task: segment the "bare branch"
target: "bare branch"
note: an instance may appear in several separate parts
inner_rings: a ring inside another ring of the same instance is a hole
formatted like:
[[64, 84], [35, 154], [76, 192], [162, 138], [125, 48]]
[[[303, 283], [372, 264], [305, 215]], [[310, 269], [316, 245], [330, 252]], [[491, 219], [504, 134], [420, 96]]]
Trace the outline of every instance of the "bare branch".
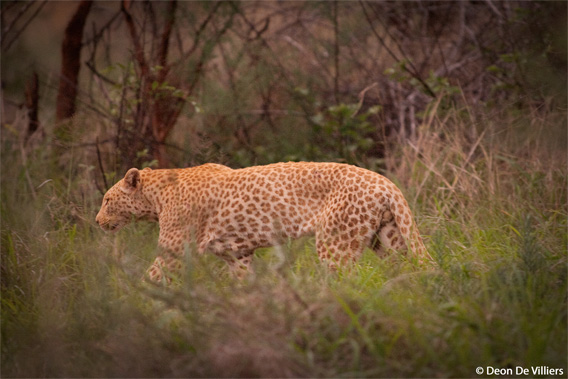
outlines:
[[[2, 37], [2, 50], [6, 51], [10, 49], [11, 45], [18, 39], [21, 34], [27, 27], [31, 22], [39, 13], [46, 4], [48, 0], [44, 0], [26, 22], [22, 26], [22, 27], [15, 32], [13, 37], [9, 41]], [[16, 22], [20, 19], [23, 15], [35, 2], [29, 2], [24, 5], [12, 23], [8, 24], [2, 31], [2, 36], [7, 36], [12, 28], [15, 27]]]
[[130, 1], [123, 0], [121, 10], [124, 16], [132, 42], [134, 46], [134, 55], [137, 62], [142, 72], [142, 76], [145, 77], [149, 74], [149, 68], [144, 55], [144, 51], [141, 45], [139, 40], [139, 36], [136, 30], [132, 16], [129, 11]]
[[[389, 47], [375, 29], [371, 19], [362, 0], [359, 0], [362, 9], [366, 19], [373, 33], [377, 38], [381, 44], [393, 58], [398, 62], [401, 60], [397, 56]], [[430, 87], [421, 77], [414, 66], [411, 60], [407, 59], [410, 67], [404, 66], [405, 71], [407, 71], [411, 76], [417, 80], [431, 97], [436, 97], [436, 95]], [[401, 51], [403, 51], [397, 41], [391, 35], [391, 38]], [[385, 27], [386, 31], [388, 35], [388, 28]]]
[[201, 36], [207, 26], [210, 22], [217, 11], [222, 4], [222, 2], [217, 2], [204, 20], [199, 27], [196, 33], [191, 47], [185, 55], [186, 58], [192, 55], [197, 49], [199, 45]]
[[339, 90], [339, 53], [340, 55], [339, 46], [339, 41], [338, 43], [339, 36], [339, 32], [338, 9], [338, 4], [337, 0], [334, 0], [333, 5], [333, 14], [334, 36], [334, 64], [335, 68], [334, 77], [334, 94], [335, 102], [338, 103], [339, 99], [338, 100]]
[[177, 4], [177, 0], [172, 0], [168, 3], [167, 18], [161, 37], [158, 54], [158, 64], [163, 67], [162, 71], [160, 73], [161, 77], [165, 77], [167, 70], [166, 71], [167, 63], [167, 58], [169, 46], [169, 41], [175, 19], [175, 15]]

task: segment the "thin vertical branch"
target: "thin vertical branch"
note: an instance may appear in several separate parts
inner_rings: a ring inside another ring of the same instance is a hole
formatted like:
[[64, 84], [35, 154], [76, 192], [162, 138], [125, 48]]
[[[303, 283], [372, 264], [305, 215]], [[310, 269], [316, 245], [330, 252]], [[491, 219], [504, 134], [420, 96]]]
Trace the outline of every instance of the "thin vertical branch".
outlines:
[[167, 20], [162, 33], [159, 47], [158, 56], [158, 64], [165, 69], [167, 64], [167, 58], [169, 47], [169, 41], [175, 19], [175, 14], [177, 6], [177, 1], [173, 0], [168, 3]]
[[339, 33], [338, 10], [338, 0], [333, 0], [333, 11], [334, 35], [334, 93], [335, 103], [339, 103], [339, 53], [340, 55], [339, 46]]
[[121, 10], [122, 10], [134, 48], [134, 55], [137, 62], [141, 70], [141, 76], [145, 78], [148, 74], [149, 70], [144, 54], [144, 51], [140, 43], [138, 34], [136, 30], [132, 16], [129, 11], [130, 3], [129, 1], [123, 1]]

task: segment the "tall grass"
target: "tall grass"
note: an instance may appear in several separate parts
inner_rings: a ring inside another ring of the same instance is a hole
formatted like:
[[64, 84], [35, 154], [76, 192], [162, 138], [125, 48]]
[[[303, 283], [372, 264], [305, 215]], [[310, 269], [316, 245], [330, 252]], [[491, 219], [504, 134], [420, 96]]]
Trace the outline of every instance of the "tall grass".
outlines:
[[140, 223], [115, 234], [104, 234], [93, 222], [101, 197], [91, 182], [89, 167], [80, 164], [80, 155], [62, 171], [41, 148], [23, 155], [7, 141], [3, 142], [1, 211], [2, 223], [2, 377], [113, 377], [240, 376], [393, 377], [474, 377], [476, 367], [547, 366], [567, 370], [567, 266], [565, 145], [543, 149], [545, 136], [531, 127], [562, 129], [566, 126], [552, 114], [531, 115], [525, 135], [518, 138], [521, 118], [503, 115], [481, 121], [463, 110], [443, 113], [438, 108], [427, 120], [419, 142], [399, 146], [391, 155], [390, 176], [401, 184], [414, 210], [428, 246], [439, 267], [421, 272], [399, 255], [380, 260], [369, 251], [353, 266], [332, 274], [316, 260], [313, 239], [294, 240], [280, 247], [256, 251], [255, 272], [243, 281], [234, 280], [216, 257], [189, 255], [182, 277], [166, 288], [140, 282], [156, 251], [157, 225]]

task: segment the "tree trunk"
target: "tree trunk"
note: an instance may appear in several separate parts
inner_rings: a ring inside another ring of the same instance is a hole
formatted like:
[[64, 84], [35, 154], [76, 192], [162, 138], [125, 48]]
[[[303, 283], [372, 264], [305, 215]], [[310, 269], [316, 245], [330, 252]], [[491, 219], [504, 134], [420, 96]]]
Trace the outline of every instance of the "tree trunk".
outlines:
[[[130, 2], [123, 0], [122, 9], [134, 49], [134, 57], [140, 70], [140, 77], [143, 84], [140, 95], [141, 105], [146, 108], [143, 111], [148, 113], [148, 117], [144, 117], [138, 126], [143, 132], [147, 140], [150, 140], [150, 153], [158, 162], [158, 166], [162, 168], [170, 167], [165, 141], [174, 126], [184, 104], [184, 100], [162, 92], [157, 97], [151, 85], [156, 82], [161, 84], [167, 81], [170, 67], [167, 61], [169, 49], [169, 41], [175, 21], [175, 14], [177, 7], [177, 0], [169, 0], [164, 26], [156, 55], [147, 57], [145, 56], [143, 47], [140, 43], [140, 36], [129, 10]], [[156, 73], [152, 72], [151, 67], [155, 63], [162, 68]]]
[[84, 26], [92, 4], [92, 0], [82, 0], [75, 13], [69, 22], [65, 31], [61, 52], [62, 61], [61, 62], [61, 71], [56, 108], [56, 120], [60, 122], [73, 116], [75, 112], [75, 104], [77, 93], [77, 88], [80, 65], [80, 57], [83, 33]]
[[38, 74], [34, 72], [31, 79], [27, 84], [25, 90], [25, 105], [28, 111], [28, 128], [25, 137], [26, 142], [31, 136], [39, 127], [39, 85]]

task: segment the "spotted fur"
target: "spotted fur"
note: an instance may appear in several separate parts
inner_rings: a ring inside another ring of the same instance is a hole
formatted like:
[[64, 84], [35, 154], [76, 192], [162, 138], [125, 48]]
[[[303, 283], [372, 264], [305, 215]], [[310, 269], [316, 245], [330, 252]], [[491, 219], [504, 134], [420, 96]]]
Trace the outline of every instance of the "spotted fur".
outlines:
[[134, 218], [158, 221], [160, 226], [159, 244], [164, 254], [158, 257], [147, 272], [151, 280], [161, 281], [164, 269], [174, 271], [179, 268], [179, 258], [190, 244], [196, 247], [198, 253], [211, 252], [223, 258], [235, 268], [249, 266], [255, 248], [279, 244], [285, 237], [297, 238], [315, 233], [317, 251], [320, 258], [332, 267], [358, 258], [365, 247], [369, 246], [382, 255], [391, 249], [401, 251], [409, 248], [420, 262], [430, 259], [415, 224], [409, 207], [401, 192], [390, 180], [376, 173], [350, 165], [334, 163], [290, 162], [234, 170], [218, 164], [207, 164], [193, 168], [157, 170], [133, 168], [105, 194], [102, 206], [96, 218], [97, 223], [105, 230], [117, 231]]

